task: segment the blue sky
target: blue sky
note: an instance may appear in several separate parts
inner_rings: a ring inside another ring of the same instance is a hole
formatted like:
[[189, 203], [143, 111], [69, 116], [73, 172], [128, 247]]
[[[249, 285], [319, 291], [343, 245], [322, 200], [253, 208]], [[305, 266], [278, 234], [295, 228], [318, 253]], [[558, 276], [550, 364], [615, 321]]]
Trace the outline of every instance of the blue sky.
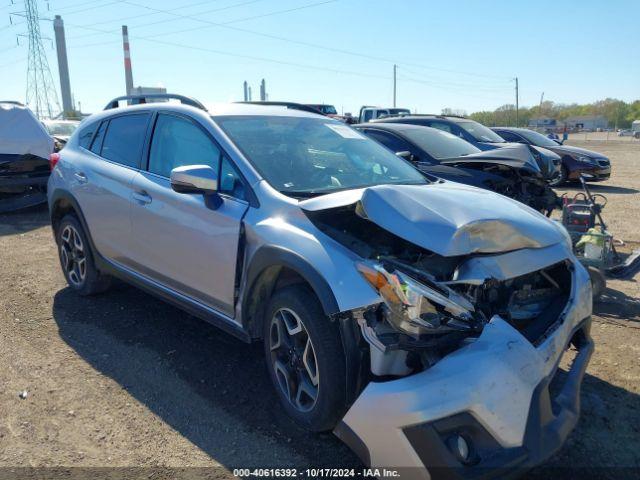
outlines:
[[[112, 97], [124, 94], [123, 58], [120, 31], [122, 24], [128, 24], [135, 86], [165, 86], [169, 91], [191, 95], [207, 103], [242, 100], [242, 81], [249, 81], [257, 100], [260, 80], [265, 77], [270, 100], [332, 103], [340, 110], [356, 112], [362, 104], [389, 106], [392, 100], [392, 64], [398, 63], [398, 105], [422, 112], [437, 112], [446, 107], [472, 112], [514, 102], [514, 76], [520, 78], [520, 105], [537, 105], [541, 96], [557, 102], [589, 102], [611, 96], [628, 101], [640, 98], [640, 60], [638, 56], [640, 5], [638, 0], [601, 1], [395, 0], [142, 0], [49, 0], [39, 0], [41, 18], [60, 14], [65, 20], [72, 89], [76, 100], [81, 102], [83, 111], [97, 111]], [[8, 13], [22, 10], [20, 4], [10, 6], [10, 0], [0, 0], [0, 98], [24, 100], [27, 64], [27, 44], [23, 37], [17, 47], [16, 36], [26, 31], [21, 18], [14, 16], [10, 26]], [[55, 53], [49, 41], [44, 42], [56, 87], [59, 91]], [[53, 38], [52, 22], [41, 21], [42, 34]]]

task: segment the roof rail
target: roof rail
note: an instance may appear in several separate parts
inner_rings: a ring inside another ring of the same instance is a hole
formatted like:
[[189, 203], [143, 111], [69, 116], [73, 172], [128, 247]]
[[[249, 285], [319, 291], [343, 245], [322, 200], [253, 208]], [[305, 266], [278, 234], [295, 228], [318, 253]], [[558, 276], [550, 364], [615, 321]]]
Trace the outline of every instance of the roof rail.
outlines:
[[243, 104], [259, 105], [270, 106], [282, 106], [291, 109], [297, 110], [323, 115], [319, 110], [310, 106], [298, 103], [293, 102], [279, 101], [240, 101], [234, 103]]
[[147, 100], [151, 99], [167, 99], [165, 100], [174, 99], [178, 100], [183, 104], [188, 105], [202, 110], [207, 111], [204, 105], [197, 100], [192, 98], [177, 94], [163, 93], [156, 94], [126, 95], [112, 99], [105, 107], [104, 110], [119, 108], [119, 102], [125, 100], [129, 102], [133, 105], [152, 103]]

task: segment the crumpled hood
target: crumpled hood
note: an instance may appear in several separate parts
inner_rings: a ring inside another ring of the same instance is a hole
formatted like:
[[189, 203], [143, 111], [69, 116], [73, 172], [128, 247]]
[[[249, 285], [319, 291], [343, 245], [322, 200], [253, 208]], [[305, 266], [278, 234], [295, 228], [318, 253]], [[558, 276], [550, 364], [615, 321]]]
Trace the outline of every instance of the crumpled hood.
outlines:
[[455, 256], [476, 253], [490, 253], [505, 252], [525, 248], [542, 248], [563, 241], [565, 237], [553, 222], [527, 206], [492, 192], [452, 182], [440, 182], [427, 185], [383, 185], [333, 194], [300, 202], [300, 208], [312, 211], [356, 203], [358, 213], [379, 226], [408, 241], [443, 256]]

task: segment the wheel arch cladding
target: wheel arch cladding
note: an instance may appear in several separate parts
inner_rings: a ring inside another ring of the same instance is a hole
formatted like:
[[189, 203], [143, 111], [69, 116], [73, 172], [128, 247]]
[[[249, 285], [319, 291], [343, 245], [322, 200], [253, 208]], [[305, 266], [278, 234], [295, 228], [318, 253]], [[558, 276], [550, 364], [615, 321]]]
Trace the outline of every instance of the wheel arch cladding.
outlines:
[[338, 303], [329, 284], [315, 268], [297, 253], [280, 247], [270, 246], [264, 246], [257, 250], [252, 257], [247, 269], [245, 286], [246, 290], [242, 300], [242, 310], [245, 324], [253, 337], [258, 338], [261, 333], [261, 322], [268, 299], [276, 287], [297, 283], [306, 283], [315, 295], [320, 303], [324, 313], [327, 317], [339, 313]]
[[49, 210], [52, 229], [55, 231], [57, 226], [64, 216], [71, 213], [76, 216], [82, 227], [89, 243], [89, 245], [94, 255], [97, 254], [89, 229], [81, 209], [78, 203], [71, 193], [57, 188], [50, 196]]

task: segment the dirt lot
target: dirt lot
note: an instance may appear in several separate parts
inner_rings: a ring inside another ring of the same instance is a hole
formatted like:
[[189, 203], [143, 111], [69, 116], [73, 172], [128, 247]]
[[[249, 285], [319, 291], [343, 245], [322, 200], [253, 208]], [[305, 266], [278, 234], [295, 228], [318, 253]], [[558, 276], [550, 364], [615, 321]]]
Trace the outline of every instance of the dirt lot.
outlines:
[[[67, 289], [59, 267], [45, 208], [24, 213], [0, 216], [0, 479], [53, 474], [55, 470], [14, 470], [10, 467], [151, 467], [155, 470], [99, 470], [133, 478], [172, 478], [179, 476], [231, 477], [234, 467], [332, 466], [360, 465], [354, 455], [332, 435], [311, 435], [297, 429], [280, 412], [266, 374], [260, 345], [248, 346], [142, 292], [123, 285], [102, 296], [82, 300]], [[553, 477], [630, 478], [640, 470], [640, 291], [637, 274], [633, 280], [612, 281], [603, 302], [596, 304], [593, 335], [597, 344], [582, 390], [583, 413], [578, 427], [565, 446], [545, 467], [534, 470], [528, 477], [543, 478]], [[598, 150], [611, 157], [614, 175], [610, 181], [594, 187], [594, 191], [608, 195], [610, 202], [605, 212], [612, 230], [627, 242], [640, 242], [640, 145], [621, 143], [571, 142]], [[97, 477], [97, 471], [74, 470], [79, 478]], [[176, 470], [172, 467], [217, 467], [209, 469]], [[26, 399], [18, 397], [21, 391], [28, 391]], [[549, 471], [549, 466], [571, 469]]]

